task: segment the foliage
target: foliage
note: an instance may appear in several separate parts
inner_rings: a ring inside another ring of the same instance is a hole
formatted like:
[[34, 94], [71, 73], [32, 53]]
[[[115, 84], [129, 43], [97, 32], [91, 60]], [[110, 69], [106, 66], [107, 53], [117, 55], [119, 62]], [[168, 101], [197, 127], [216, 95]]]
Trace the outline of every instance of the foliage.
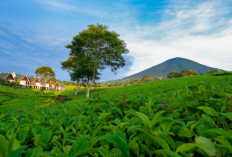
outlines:
[[[93, 75], [93, 66], [91, 62], [89, 57], [81, 56], [72, 56], [68, 58], [69, 59], [61, 63], [64, 70], [68, 70], [70, 72], [70, 76], [72, 81], [78, 81], [76, 82], [84, 84], [90, 81], [91, 81]], [[99, 74], [100, 73], [96, 72], [95, 77], [95, 79], [97, 79]]]
[[[72, 97], [74, 99], [63, 104], [56, 104], [45, 107], [37, 107], [29, 106], [18, 111], [12, 112], [12, 110], [2, 110], [0, 115], [0, 155], [5, 156], [82, 156], [176, 156], [232, 156], [232, 150], [232, 80], [232, 76], [221, 76], [215, 77], [211, 75], [204, 75], [200, 76], [186, 77], [175, 79], [169, 79], [138, 84], [125, 87], [105, 88], [93, 90], [92, 98], [88, 99], [84, 99], [84, 93], [78, 97]], [[72, 92], [70, 87], [70, 91], [66, 91], [60, 94], [70, 97]], [[1, 92], [11, 89], [11, 87], [4, 87], [0, 86]], [[16, 91], [13, 95], [18, 95]]]
[[181, 74], [182, 77], [185, 76], [197, 75], [197, 72], [193, 70], [185, 69], [183, 69], [180, 74]]
[[154, 77], [153, 81], [156, 81], [164, 79], [164, 77], [162, 76], [156, 77], [158, 76]]
[[220, 70], [216, 69], [212, 70], [210, 70], [206, 73], [209, 74], [217, 73], [222, 72]]
[[107, 26], [99, 25], [89, 25], [88, 29], [84, 30], [74, 37], [71, 43], [65, 47], [70, 49], [70, 57], [65, 61], [61, 63], [63, 68], [69, 71], [72, 80], [75, 81], [85, 83], [87, 88], [86, 96], [89, 97], [89, 92], [91, 87], [95, 82], [95, 81], [99, 75], [99, 71], [104, 69], [108, 66], [114, 72], [121, 67], [125, 66], [125, 60], [122, 54], [125, 54], [129, 51], [126, 49], [126, 45], [123, 40], [119, 39], [119, 34], [113, 31], [109, 31]]
[[221, 76], [232, 75], [232, 72], [227, 71], [227, 72], [214, 73], [211, 75], [216, 76]]
[[76, 86], [76, 83], [74, 82], [66, 81], [61, 82], [65, 85], [70, 86]]
[[44, 92], [46, 89], [46, 87], [41, 87], [40, 90], [41, 93], [44, 94]]
[[174, 78], [188, 76], [197, 75], [197, 72], [193, 70], [185, 69], [184, 69], [179, 73], [175, 71], [170, 72], [168, 73], [167, 78]]
[[54, 77], [50, 78], [48, 80], [54, 83], [56, 82], [60, 82]]
[[181, 74], [175, 71], [171, 71], [173, 72], [169, 72], [167, 76], [167, 78], [174, 78], [181, 77]]
[[40, 67], [35, 70], [35, 74], [41, 76], [41, 78], [44, 78], [45, 80], [49, 78], [54, 78], [55, 77], [55, 73], [51, 67], [45, 66], [41, 66], [43, 67]]
[[4, 110], [8, 110], [12, 111], [17, 110], [22, 110], [28, 107], [27, 106], [27, 105], [31, 104], [31, 107], [40, 106], [46, 106], [51, 104], [55, 104], [55, 102], [50, 98], [55, 94], [61, 93], [57, 91], [45, 91], [43, 96], [39, 89], [23, 88], [18, 88], [3, 86], [0, 85], [0, 112]]
[[140, 83], [140, 80], [138, 79], [131, 79], [130, 84], [135, 84]]
[[3, 84], [5, 83], [5, 79], [1, 78], [0, 79], [0, 84], [4, 85]]
[[143, 76], [141, 80], [141, 82], [147, 82], [151, 81], [151, 77], [149, 76]]

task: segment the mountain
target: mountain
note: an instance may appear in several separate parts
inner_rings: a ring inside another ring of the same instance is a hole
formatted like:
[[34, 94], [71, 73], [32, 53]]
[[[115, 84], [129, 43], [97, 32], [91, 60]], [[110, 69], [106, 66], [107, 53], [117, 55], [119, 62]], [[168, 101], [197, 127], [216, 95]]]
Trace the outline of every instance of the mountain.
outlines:
[[207, 66], [185, 58], [176, 57], [168, 60], [164, 62], [152, 67], [140, 72], [124, 78], [122, 79], [129, 79], [136, 78], [140, 79], [144, 76], [152, 76], [150, 77], [162, 76], [166, 77], [169, 72], [173, 71], [180, 72], [184, 69], [188, 69], [197, 71], [198, 74], [205, 73], [208, 71], [216, 69], [220, 70], [220, 69]]

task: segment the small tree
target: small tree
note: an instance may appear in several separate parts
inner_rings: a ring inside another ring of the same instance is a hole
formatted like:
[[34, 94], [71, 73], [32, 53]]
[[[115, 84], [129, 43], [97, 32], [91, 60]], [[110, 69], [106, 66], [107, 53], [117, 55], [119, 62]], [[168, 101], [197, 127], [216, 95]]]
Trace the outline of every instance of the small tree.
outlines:
[[197, 72], [193, 70], [185, 69], [183, 69], [180, 74], [182, 75], [180, 76], [186, 76], [197, 75]]
[[47, 79], [52, 82], [57, 82], [58, 80], [54, 77]]
[[[64, 70], [68, 70], [70, 72], [70, 76], [72, 81], [76, 81], [77, 87], [75, 93], [76, 96], [81, 86], [82, 86], [86, 87], [89, 83], [91, 80], [93, 75], [93, 71], [91, 63], [89, 60], [89, 58], [84, 56], [81, 57], [77, 56], [72, 56], [74, 57], [69, 57], [68, 60], [65, 61], [61, 63]], [[97, 72], [96, 71], [95, 80], [99, 79], [98, 75], [100, 74]], [[89, 92], [88, 90], [85, 92]]]
[[153, 81], [157, 81], [161, 79], [157, 77], [154, 77]]
[[143, 76], [141, 80], [141, 82], [147, 82], [151, 81], [151, 77], [149, 76]]
[[16, 87], [20, 84], [17, 82], [12, 82], [9, 84], [13, 87]]
[[167, 76], [167, 78], [175, 78], [180, 77], [180, 73], [179, 73], [175, 71], [171, 71], [173, 72], [169, 72]]
[[130, 82], [130, 84], [135, 84], [140, 83], [140, 80], [138, 79], [131, 79]]
[[116, 81], [116, 83], [115, 81], [113, 85], [115, 86], [119, 86], [119, 82]]
[[[69, 70], [72, 80], [81, 81], [85, 81], [87, 89], [86, 97], [89, 97], [90, 88], [94, 85], [97, 77], [100, 73], [98, 72], [104, 69], [108, 66], [114, 72], [121, 67], [125, 66], [125, 60], [122, 54], [125, 54], [129, 51], [126, 49], [126, 45], [123, 40], [119, 39], [119, 34], [113, 31], [109, 31], [107, 26], [99, 25], [89, 25], [88, 29], [84, 30], [74, 37], [71, 43], [65, 47], [70, 49], [70, 56], [67, 61], [61, 63], [64, 69]], [[81, 66], [80, 62], [84, 63]], [[83, 62], [84, 59], [87, 62]]]
[[45, 80], [45, 81], [49, 78], [54, 78], [55, 77], [55, 73], [51, 67], [43, 66], [41, 67], [40, 67], [35, 70], [35, 74], [39, 76]]
[[1, 85], [5, 84], [5, 79], [1, 78], [0, 79], [0, 84], [3, 84]]
[[44, 94], [45, 89], [46, 91], [46, 87], [41, 87], [40, 90], [42, 94], [43, 96]]
[[208, 70], [207, 74], [217, 73], [222, 72], [220, 70], [216, 69], [213, 70], [209, 71]]

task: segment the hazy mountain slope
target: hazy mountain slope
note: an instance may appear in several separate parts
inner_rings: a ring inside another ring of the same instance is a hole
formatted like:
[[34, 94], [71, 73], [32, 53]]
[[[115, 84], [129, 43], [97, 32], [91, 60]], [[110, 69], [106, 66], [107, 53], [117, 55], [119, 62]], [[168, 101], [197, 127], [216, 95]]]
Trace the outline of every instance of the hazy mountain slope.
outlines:
[[205, 73], [210, 70], [213, 70], [218, 68], [213, 68], [196, 62], [188, 59], [177, 57], [178, 58], [173, 58], [166, 61], [157, 65], [140, 72], [130, 76], [123, 78], [126, 79], [137, 78], [141, 79], [142, 77], [147, 75], [152, 77], [159, 76], [164, 76], [166, 77], [169, 72], [174, 71], [180, 72], [183, 69], [189, 69], [197, 71], [198, 74]]

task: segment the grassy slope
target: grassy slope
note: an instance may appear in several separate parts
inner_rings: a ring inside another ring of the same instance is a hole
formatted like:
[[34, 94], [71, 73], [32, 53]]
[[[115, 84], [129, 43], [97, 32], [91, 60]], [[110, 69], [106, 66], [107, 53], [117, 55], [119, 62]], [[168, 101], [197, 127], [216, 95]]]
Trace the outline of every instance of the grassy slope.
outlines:
[[[229, 82], [232, 82], [232, 76], [223, 76], [217, 77], [209, 75], [200, 75], [196, 76], [186, 77], [180, 78], [163, 80], [144, 83], [123, 87], [117, 87], [93, 89], [90, 95], [91, 95], [90, 100], [102, 100], [110, 98], [110, 99], [122, 101], [123, 101], [124, 98], [127, 102], [131, 102], [136, 101], [142, 97], [143, 98], [149, 98], [150, 96], [166, 94], [172, 92], [177, 92], [175, 91], [183, 92], [185, 91], [188, 86], [188, 85], [201, 82], [206, 83], [214, 84], [215, 85], [219, 85], [223, 88], [225, 85], [226, 87]], [[68, 101], [63, 104], [66, 105], [71, 106], [76, 105], [86, 100], [84, 90], [80, 90], [78, 97], [73, 95], [73, 90], [68, 90], [61, 93], [61, 95], [65, 95], [70, 97], [73, 99], [70, 101]]]
[[85, 93], [84, 89], [81, 89], [78, 94], [78, 96], [74, 96], [74, 92], [75, 88], [74, 86], [68, 86], [66, 91], [62, 92], [52, 91], [46, 91], [44, 95], [38, 90], [27, 89], [23, 89], [10, 87], [0, 86], [0, 110], [4, 109], [4, 108], [13, 110], [24, 109], [27, 105], [34, 106], [45, 106], [55, 104], [62, 104], [60, 103], [50, 98], [55, 95], [61, 95], [72, 99], [64, 103], [62, 103], [66, 106], [75, 106], [86, 101], [102, 100], [107, 99], [115, 100], [119, 101], [134, 102], [141, 98], [149, 98], [150, 96], [159, 95], [165, 94], [170, 92], [183, 91], [183, 93], [189, 84], [202, 82], [207, 83], [207, 82], [215, 85], [219, 85], [223, 87], [227, 86], [228, 82], [232, 82], [232, 76], [221, 76], [217, 77], [209, 75], [197, 75], [199, 76], [194, 76], [165, 80], [142, 83], [134, 85], [123, 87], [99, 88], [91, 90], [91, 95], [90, 99], [85, 99]]
[[[74, 96], [73, 91], [74, 87], [67, 87], [69, 90], [62, 92], [47, 92], [43, 95], [36, 90], [24, 89], [17, 89], [0, 86], [1, 99], [2, 99], [0, 108], [17, 109], [25, 109], [19, 112], [13, 113], [9, 110], [0, 114], [0, 143], [6, 143], [6, 145], [0, 145], [0, 149], [6, 154], [8, 151], [5, 146], [10, 148], [11, 153], [21, 149], [23, 156], [29, 156], [33, 153], [39, 156], [76, 156], [80, 155], [95, 156], [177, 156], [177, 152], [182, 156], [231, 156], [232, 152], [232, 138], [231, 134], [232, 106], [231, 102], [232, 98], [232, 76], [222, 76], [214, 77], [210, 75], [204, 75], [144, 83], [126, 87], [92, 89], [90, 100], [85, 98], [84, 89], [81, 90], [78, 96]], [[73, 99], [62, 104], [51, 98], [55, 95], [60, 95], [64, 98]], [[28, 104], [35, 106], [50, 106], [42, 108], [30, 108], [26, 110]], [[16, 145], [12, 148], [6, 141], [14, 141]]]
[[45, 106], [49, 104], [54, 103], [52, 99], [51, 100], [51, 96], [58, 94], [58, 92], [51, 91], [47, 91], [43, 94], [38, 90], [33, 89], [21, 88], [15, 88], [11, 87], [3, 86], [0, 85], [0, 110], [5, 109], [14, 110], [23, 109], [27, 107], [27, 105], [34, 106]]

